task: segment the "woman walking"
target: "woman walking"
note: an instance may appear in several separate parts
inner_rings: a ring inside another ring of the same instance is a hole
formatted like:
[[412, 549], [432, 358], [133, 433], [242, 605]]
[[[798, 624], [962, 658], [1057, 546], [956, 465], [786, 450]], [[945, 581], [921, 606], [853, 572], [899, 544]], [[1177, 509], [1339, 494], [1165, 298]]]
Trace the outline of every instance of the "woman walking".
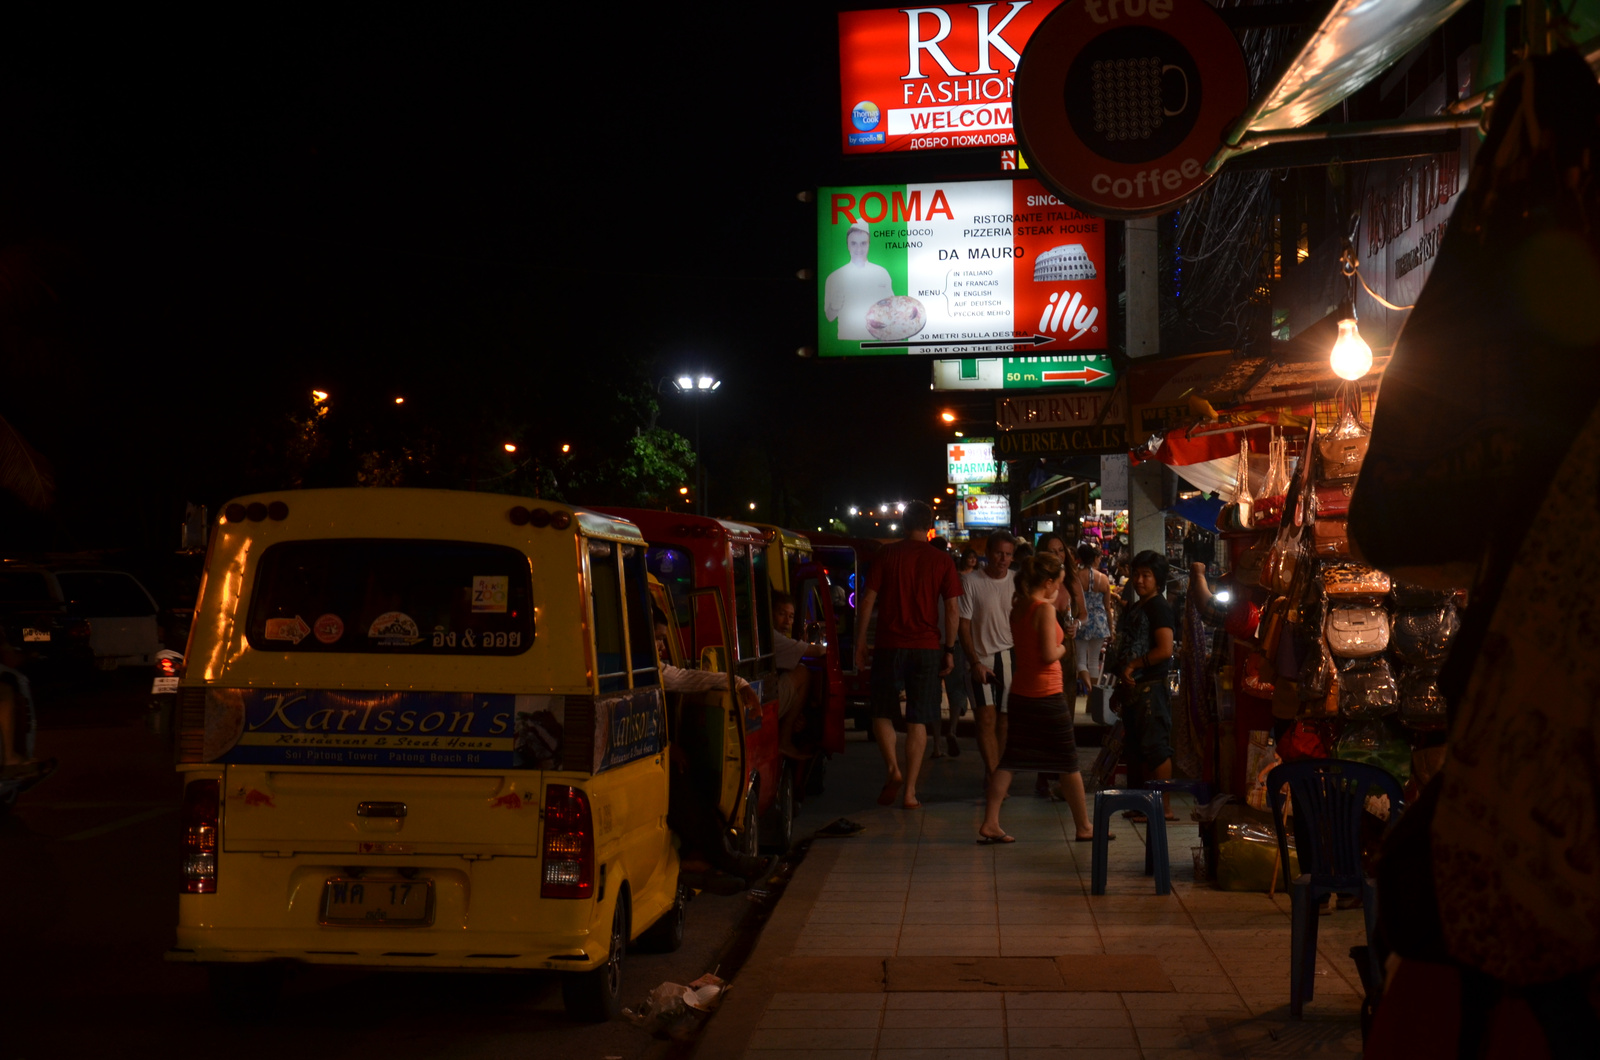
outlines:
[[[1073, 556], [1068, 550], [1065, 539], [1058, 533], [1048, 532], [1039, 539], [1038, 549], [1042, 553], [1049, 553], [1062, 563], [1065, 577], [1053, 603], [1057, 620], [1069, 641], [1066, 658], [1069, 662], [1076, 653], [1075, 642], [1080, 622], [1086, 612], [1085, 598], [1081, 590]], [[1041, 771], [1036, 781], [1034, 792], [1036, 796], [1062, 802], [1065, 798], [1060, 787], [1060, 775]], [[1066, 697], [1070, 713], [1075, 712], [1075, 697]]]
[[1014, 842], [1000, 824], [999, 811], [1016, 770], [1038, 770], [1062, 774], [1062, 787], [1073, 816], [1077, 841], [1088, 842], [1093, 838], [1076, 751], [1072, 710], [1064, 698], [1061, 661], [1067, 654], [1064, 633], [1056, 618], [1054, 603], [1067, 575], [1061, 561], [1047, 552], [1025, 559], [1015, 579], [1021, 592], [1011, 616], [1016, 657], [1009, 706], [1010, 725], [1004, 752], [986, 788], [986, 811], [977, 842], [982, 845]]

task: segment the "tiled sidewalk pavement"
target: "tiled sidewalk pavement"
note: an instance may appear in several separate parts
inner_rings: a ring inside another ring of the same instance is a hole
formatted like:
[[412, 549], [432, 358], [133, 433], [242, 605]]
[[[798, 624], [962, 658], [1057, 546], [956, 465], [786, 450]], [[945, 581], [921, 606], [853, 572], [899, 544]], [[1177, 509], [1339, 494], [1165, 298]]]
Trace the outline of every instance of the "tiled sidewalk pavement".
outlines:
[[[843, 814], [868, 826], [855, 839], [817, 840], [718, 1016], [696, 1056], [779, 1060], [806, 1055], [841, 1060], [936, 1058], [1069, 1057], [1087, 1060], [1236, 1056], [1359, 1056], [1359, 981], [1347, 949], [1363, 939], [1359, 909], [1321, 918], [1316, 996], [1303, 1022], [1288, 1020], [1289, 899], [1220, 891], [1192, 882], [1191, 847], [1199, 844], [1187, 801], [1174, 799], [1180, 821], [1169, 824], [1175, 894], [1159, 898], [1142, 872], [1144, 827], [1116, 818], [1107, 896], [1089, 896], [1091, 845], [1074, 843], [1067, 807], [1032, 796], [1033, 775], [1019, 774], [1001, 817], [1016, 844], [977, 847], [981, 763], [969, 738], [962, 757], [929, 763], [922, 810], [882, 809], [873, 803], [882, 771], [872, 746], [852, 742], [845, 757], [829, 763], [829, 793], [806, 805], [801, 825], [815, 827]], [[1155, 954], [1176, 990], [1169, 992], [1109, 993], [883, 992], [848, 976], [861, 957], [1051, 957], [1075, 954]], [[785, 970], [804, 966], [810, 979], [800, 991], [784, 990]], [[829, 985], [825, 961], [840, 961], [839, 988]]]

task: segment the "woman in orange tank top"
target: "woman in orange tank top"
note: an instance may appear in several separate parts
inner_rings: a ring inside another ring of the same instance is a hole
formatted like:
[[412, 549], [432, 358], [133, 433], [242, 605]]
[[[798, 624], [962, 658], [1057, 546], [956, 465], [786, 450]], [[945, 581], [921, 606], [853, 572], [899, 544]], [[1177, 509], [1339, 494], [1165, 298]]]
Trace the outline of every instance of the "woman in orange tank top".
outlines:
[[1005, 750], [986, 788], [986, 817], [980, 828], [978, 844], [1012, 843], [999, 822], [999, 811], [1016, 769], [1061, 773], [1061, 786], [1073, 815], [1078, 841], [1088, 842], [1093, 838], [1077, 756], [1071, 703], [1065, 697], [1061, 661], [1068, 653], [1064, 635], [1053, 604], [1066, 576], [1061, 560], [1048, 553], [1039, 553], [1023, 561], [1016, 577], [1019, 596], [1012, 613], [1015, 664], [1008, 703], [1009, 727]]

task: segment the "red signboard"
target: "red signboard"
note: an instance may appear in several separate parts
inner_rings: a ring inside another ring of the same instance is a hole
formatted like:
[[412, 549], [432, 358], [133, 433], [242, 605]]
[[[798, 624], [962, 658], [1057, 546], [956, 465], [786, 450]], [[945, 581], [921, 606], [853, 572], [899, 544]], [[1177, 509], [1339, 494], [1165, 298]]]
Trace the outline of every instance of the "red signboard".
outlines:
[[1013, 82], [1020, 56], [1032, 32], [1061, 0], [1010, 0], [1006, 2], [974, 3], [843, 12], [839, 15], [842, 145], [845, 154], [1007, 146], [1015, 143], [1012, 115]]
[[1051, 188], [1085, 211], [1116, 218], [1152, 216], [1182, 203], [1209, 179], [1203, 168], [1248, 103], [1248, 75], [1236, 36], [1206, 0], [1074, 0], [1057, 8], [1032, 35], [1016, 81], [1016, 128], [1031, 167]]

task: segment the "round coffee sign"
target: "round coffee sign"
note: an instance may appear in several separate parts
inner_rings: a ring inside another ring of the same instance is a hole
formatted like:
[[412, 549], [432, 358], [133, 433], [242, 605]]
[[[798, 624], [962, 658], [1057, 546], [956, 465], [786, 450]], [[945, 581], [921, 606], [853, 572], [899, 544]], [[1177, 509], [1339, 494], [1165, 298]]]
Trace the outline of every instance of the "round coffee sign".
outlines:
[[1202, 168], [1248, 103], [1248, 76], [1242, 51], [1232, 31], [1205, 0], [1069, 0], [1050, 14], [1029, 39], [1017, 71], [1014, 101], [1015, 130], [1031, 168], [1066, 200], [1090, 213], [1123, 218], [1155, 215], [1183, 202], [1210, 179]]

